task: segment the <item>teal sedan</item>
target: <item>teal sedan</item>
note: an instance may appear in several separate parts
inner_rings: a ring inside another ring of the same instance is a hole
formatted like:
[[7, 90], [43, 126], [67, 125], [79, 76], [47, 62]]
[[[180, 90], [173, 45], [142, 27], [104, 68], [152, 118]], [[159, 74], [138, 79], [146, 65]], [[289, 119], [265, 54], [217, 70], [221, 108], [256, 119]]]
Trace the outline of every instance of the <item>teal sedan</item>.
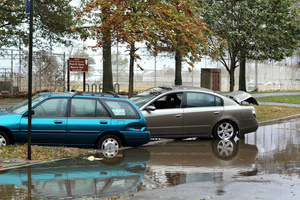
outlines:
[[[41, 145], [58, 145], [85, 146], [108, 150], [118, 148], [122, 146], [138, 146], [149, 142], [150, 138], [150, 132], [146, 131], [146, 122], [143, 116], [137, 107], [127, 98], [119, 95], [107, 93], [76, 93], [72, 92], [58, 93], [51, 92], [47, 93], [41, 93], [32, 97], [32, 102], [31, 139], [31, 143]], [[0, 146], [12, 144], [23, 144], [28, 142], [28, 102], [26, 101], [11, 108], [0, 111]]]

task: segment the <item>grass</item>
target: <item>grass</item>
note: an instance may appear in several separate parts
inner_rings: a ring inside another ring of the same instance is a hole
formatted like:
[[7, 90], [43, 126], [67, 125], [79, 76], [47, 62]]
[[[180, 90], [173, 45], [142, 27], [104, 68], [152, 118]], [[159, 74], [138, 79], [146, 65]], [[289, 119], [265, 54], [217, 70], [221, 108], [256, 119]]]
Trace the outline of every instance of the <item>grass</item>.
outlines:
[[[73, 158], [81, 156], [84, 156], [90, 153], [93, 150], [81, 148], [71, 148], [60, 146], [59, 147], [55, 146], [44, 146], [32, 145], [31, 148], [31, 159], [34, 160], [44, 161], [49, 160], [64, 158], [69, 158], [67, 157]], [[25, 145], [12, 145], [2, 146], [0, 149], [0, 156], [4, 158], [4, 159], [13, 158], [27, 159], [28, 148], [28, 144], [23, 144]]]
[[272, 102], [285, 103], [300, 104], [300, 95], [282, 95], [278, 96], [274, 96], [260, 97], [254, 98], [258, 101], [265, 102]]
[[[258, 105], [260, 106], [255, 106], [258, 121], [261, 122], [285, 117], [298, 114], [300, 113], [300, 107], [277, 106], [266, 105]], [[257, 101], [266, 102], [289, 103], [294, 104], [300, 104], [300, 95], [278, 95], [280, 96], [275, 96], [259, 97], [255, 98]]]
[[260, 122], [277, 119], [293, 115], [300, 114], [300, 107], [295, 107], [281, 106], [263, 105], [258, 105], [260, 106], [255, 106], [256, 113], [258, 121]]
[[0, 103], [15, 103], [22, 102], [28, 99], [26, 98], [0, 98]]

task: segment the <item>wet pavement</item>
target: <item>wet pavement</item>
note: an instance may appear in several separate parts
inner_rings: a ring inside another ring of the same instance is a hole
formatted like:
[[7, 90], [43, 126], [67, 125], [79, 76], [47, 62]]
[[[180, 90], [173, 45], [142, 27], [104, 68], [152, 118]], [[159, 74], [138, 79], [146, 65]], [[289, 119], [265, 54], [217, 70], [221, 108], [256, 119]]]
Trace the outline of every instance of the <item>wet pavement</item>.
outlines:
[[69, 159], [48, 163], [35, 164], [23, 167], [17, 165], [5, 170], [5, 163], [0, 173], [0, 190], [2, 195], [1, 199], [23, 199], [31, 193], [31, 199], [106, 199], [110, 198], [131, 199], [236, 199], [300, 199], [300, 117], [296, 119], [259, 127], [256, 132], [245, 135], [245, 139], [238, 139], [227, 141], [220, 141], [208, 139], [164, 141], [154, 141], [149, 145], [142, 147], [125, 149], [114, 152], [113, 156], [106, 157], [101, 153], [93, 155], [100, 160], [89, 161], [83, 158]]

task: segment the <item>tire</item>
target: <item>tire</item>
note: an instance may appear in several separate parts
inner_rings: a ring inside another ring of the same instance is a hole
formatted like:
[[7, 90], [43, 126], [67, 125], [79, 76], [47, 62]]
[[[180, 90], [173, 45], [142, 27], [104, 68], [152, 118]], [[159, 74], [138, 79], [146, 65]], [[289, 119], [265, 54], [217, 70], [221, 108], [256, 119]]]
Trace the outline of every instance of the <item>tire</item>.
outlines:
[[236, 135], [236, 127], [232, 122], [228, 121], [224, 121], [217, 123], [213, 130], [213, 137], [216, 139], [224, 140], [228, 140], [233, 139]]
[[108, 134], [108, 135], [103, 136], [98, 142], [96, 147], [99, 149], [106, 150], [114, 150], [120, 148], [122, 145], [120, 138], [117, 136], [112, 134]]
[[4, 132], [0, 131], [0, 147], [8, 145], [10, 145], [10, 141], [8, 135]]

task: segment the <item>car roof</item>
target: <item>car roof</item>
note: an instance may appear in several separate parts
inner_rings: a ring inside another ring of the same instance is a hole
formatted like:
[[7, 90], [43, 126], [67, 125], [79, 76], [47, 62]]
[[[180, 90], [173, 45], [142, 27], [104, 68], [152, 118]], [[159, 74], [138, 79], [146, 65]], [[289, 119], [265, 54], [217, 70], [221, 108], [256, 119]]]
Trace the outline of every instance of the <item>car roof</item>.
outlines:
[[178, 85], [161, 85], [159, 86], [150, 88], [145, 91], [147, 91], [151, 93], [158, 93], [162, 94], [171, 91], [195, 91], [204, 92], [215, 93], [214, 91], [206, 88], [190, 86]]
[[47, 98], [54, 97], [90, 97], [107, 98], [115, 98], [126, 99], [128, 98], [123, 96], [112, 92], [103, 93], [91, 92], [43, 92], [45, 93], [40, 93], [38, 94]]

